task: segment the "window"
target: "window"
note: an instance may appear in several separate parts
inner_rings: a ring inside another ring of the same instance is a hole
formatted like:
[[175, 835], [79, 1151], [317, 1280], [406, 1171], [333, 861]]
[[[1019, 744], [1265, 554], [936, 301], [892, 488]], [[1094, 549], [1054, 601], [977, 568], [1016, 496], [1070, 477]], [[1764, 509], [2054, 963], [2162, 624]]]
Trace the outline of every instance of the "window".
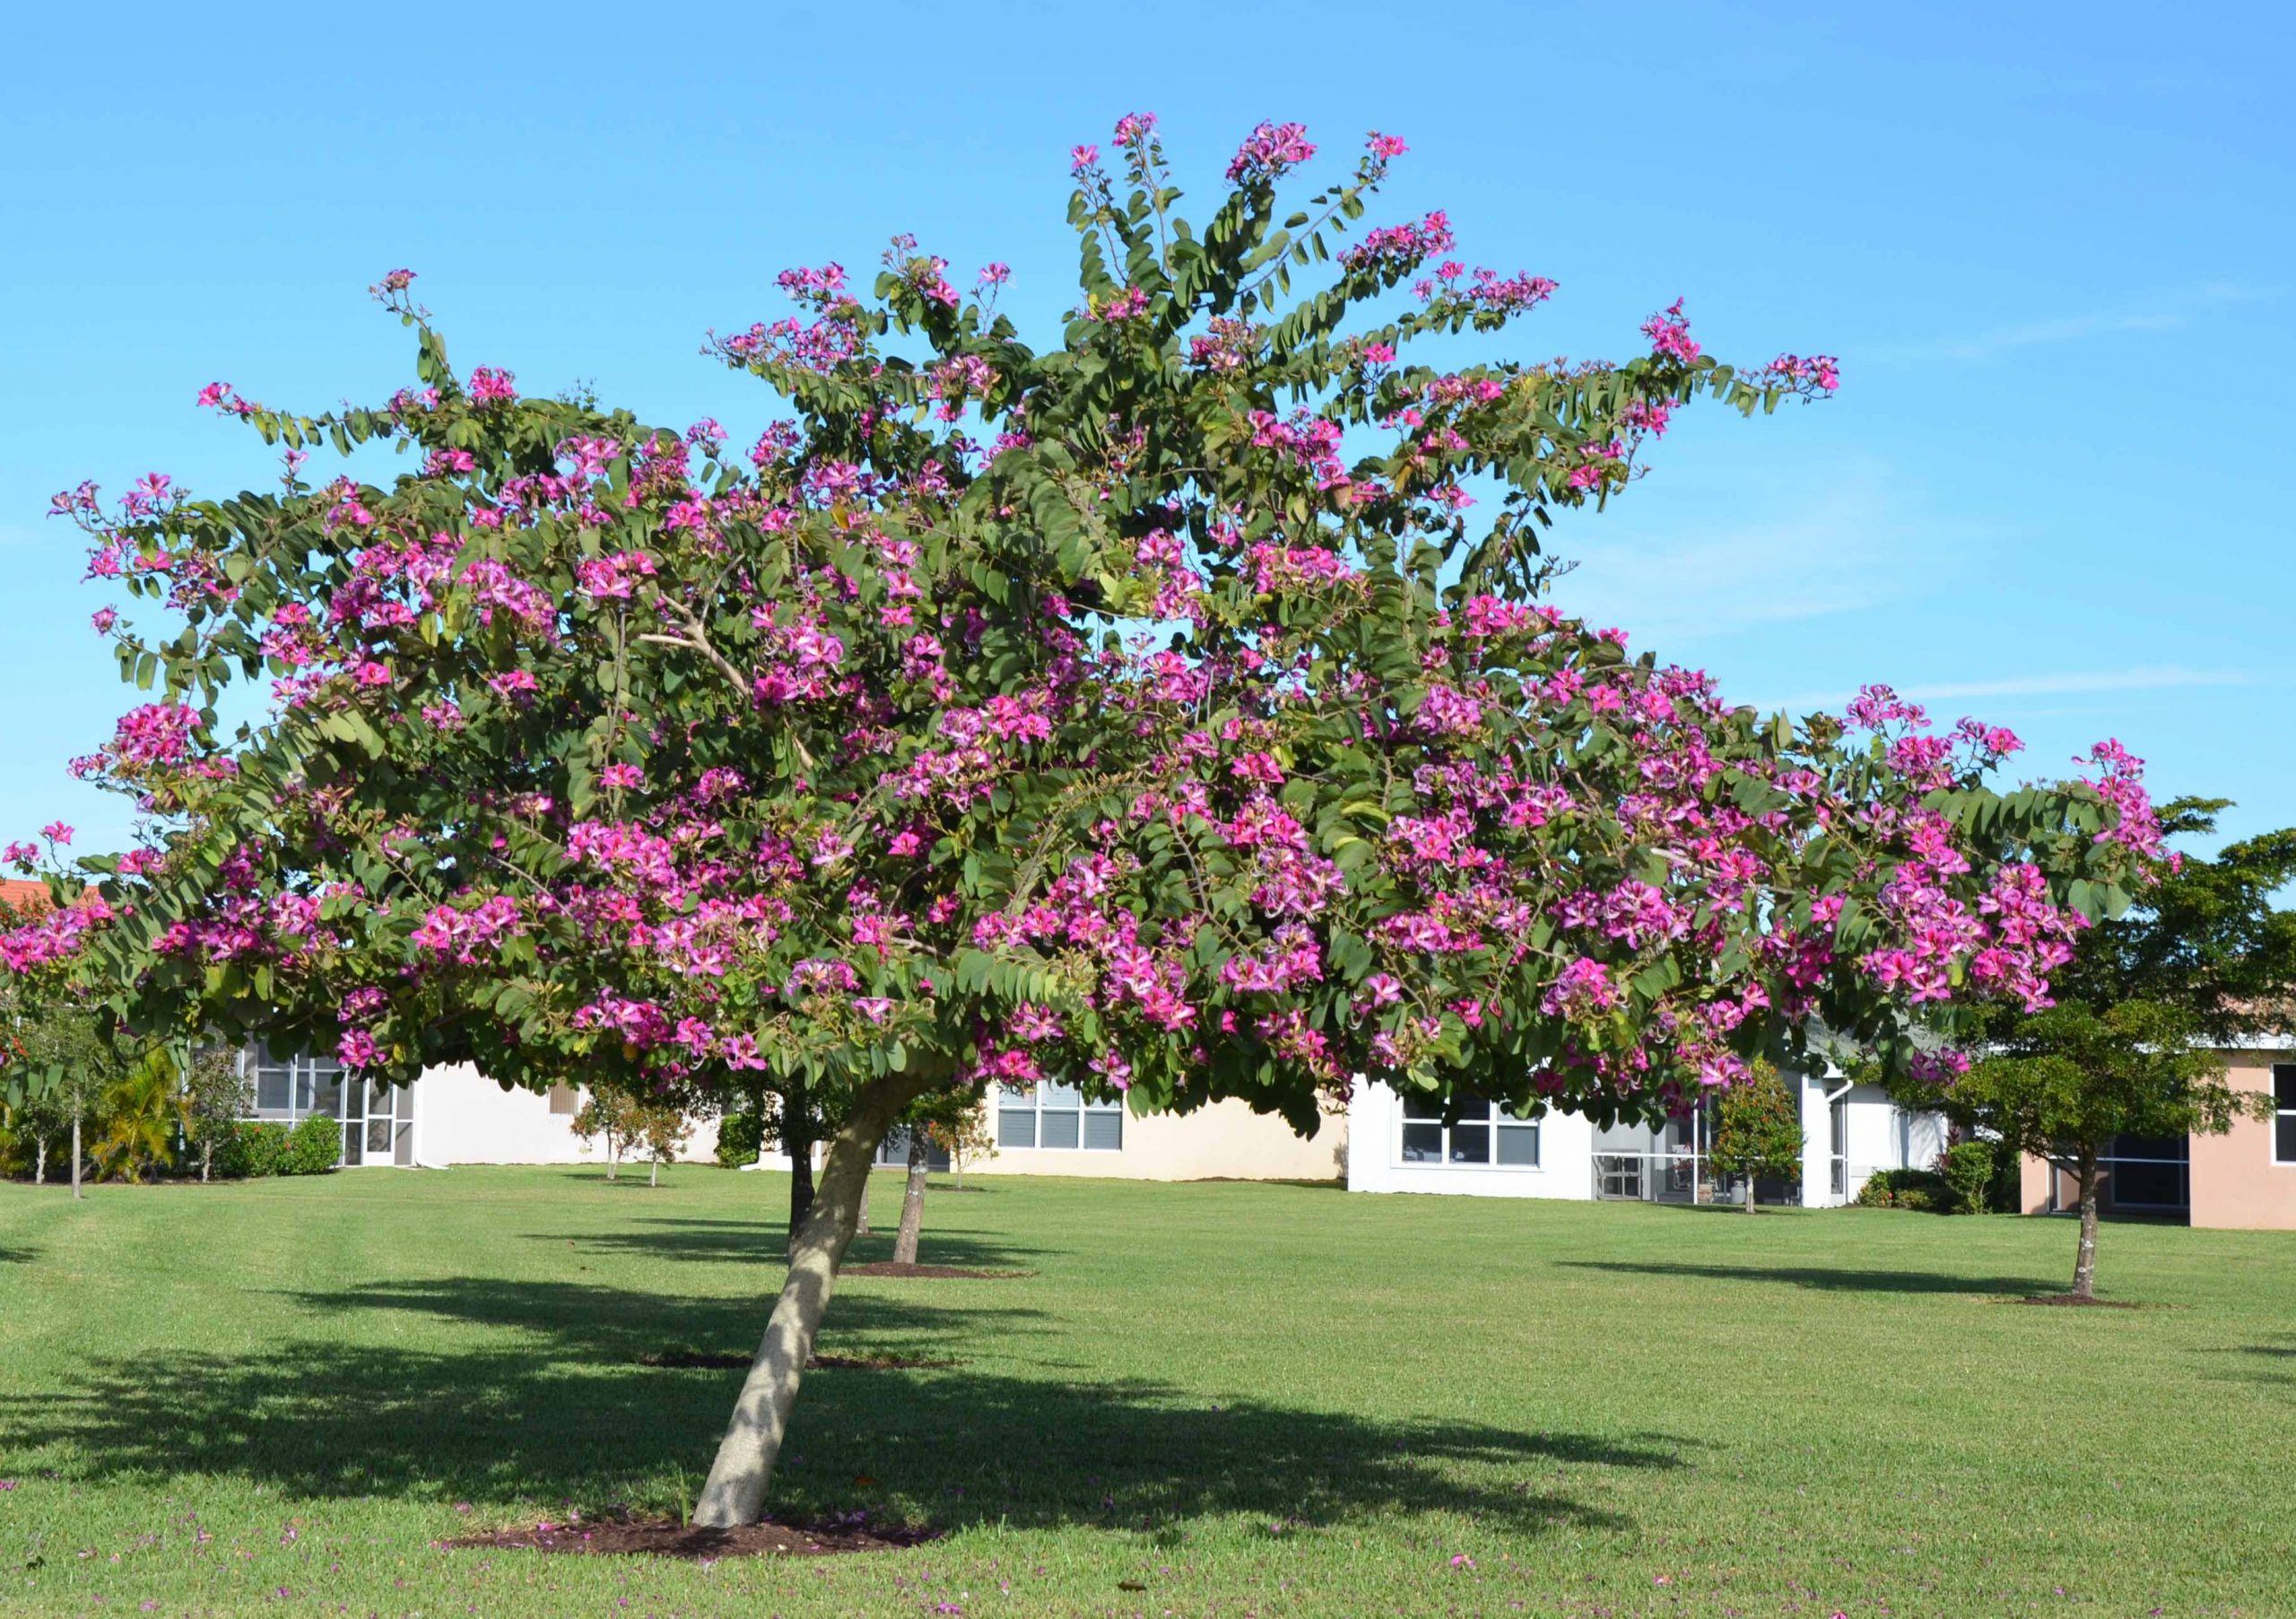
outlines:
[[1121, 1101], [1088, 1101], [1075, 1086], [1048, 1081], [1026, 1087], [999, 1086], [996, 1125], [997, 1145], [1004, 1147], [1117, 1151], [1122, 1149], [1124, 1116]]
[[2189, 1137], [2183, 1136], [2155, 1137], [2118, 1135], [2112, 1138], [2105, 1159], [2107, 1195], [2115, 1209], [2179, 1209], [2189, 1206]]
[[554, 1116], [573, 1116], [578, 1111], [578, 1095], [576, 1086], [554, 1083], [548, 1091], [548, 1111]]
[[343, 1136], [341, 1163], [413, 1163], [413, 1090], [347, 1075], [331, 1059], [306, 1055], [274, 1059], [258, 1042], [241, 1053], [242, 1070], [254, 1079], [256, 1119], [291, 1125], [314, 1115], [340, 1121]]
[[2296, 1064], [2274, 1064], [2273, 1067], [2274, 1103], [2276, 1108], [2274, 1162], [2283, 1164], [2296, 1164]]
[[[897, 1125], [891, 1128], [881, 1141], [874, 1161], [875, 1164], [906, 1169], [910, 1142], [909, 1127]], [[952, 1166], [949, 1153], [928, 1139], [926, 1156], [927, 1172], [947, 1173]]]
[[1409, 1164], [1439, 1164], [1536, 1168], [1539, 1163], [1539, 1129], [1535, 1113], [1518, 1113], [1505, 1106], [1467, 1092], [1457, 1093], [1448, 1102], [1414, 1089], [1404, 1095], [1400, 1162]]

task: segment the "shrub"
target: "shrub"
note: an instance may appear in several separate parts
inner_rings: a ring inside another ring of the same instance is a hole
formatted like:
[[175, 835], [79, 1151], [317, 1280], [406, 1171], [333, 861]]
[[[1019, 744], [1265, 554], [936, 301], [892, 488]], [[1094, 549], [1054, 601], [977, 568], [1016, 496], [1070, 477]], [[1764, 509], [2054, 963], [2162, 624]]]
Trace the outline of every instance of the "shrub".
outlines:
[[260, 1178], [279, 1175], [304, 1175], [327, 1172], [335, 1167], [342, 1150], [341, 1125], [334, 1119], [314, 1115], [291, 1127], [276, 1122], [234, 1122], [216, 1138], [213, 1173], [227, 1177]]
[[213, 1171], [229, 1178], [259, 1178], [280, 1174], [286, 1157], [288, 1133], [285, 1125], [237, 1121], [217, 1140]]
[[300, 1121], [288, 1133], [285, 1158], [279, 1172], [291, 1175], [321, 1174], [334, 1170], [343, 1153], [342, 1126], [335, 1119], [315, 1115]]
[[1857, 1206], [1901, 1208], [1927, 1212], [1948, 1212], [1953, 1206], [1953, 1193], [1944, 1176], [1935, 1171], [1909, 1169], [1876, 1171], [1865, 1183], [1855, 1200]]
[[1969, 1140], [1950, 1147], [1940, 1161], [1940, 1169], [1953, 1197], [1952, 1213], [1979, 1214], [1986, 1212], [1989, 1188], [1995, 1175], [1996, 1150], [1993, 1144], [1980, 1140]]
[[759, 1155], [763, 1139], [764, 1123], [762, 1114], [752, 1111], [737, 1111], [726, 1113], [720, 1120], [715, 1152], [716, 1161], [723, 1167], [736, 1168], [754, 1162]]

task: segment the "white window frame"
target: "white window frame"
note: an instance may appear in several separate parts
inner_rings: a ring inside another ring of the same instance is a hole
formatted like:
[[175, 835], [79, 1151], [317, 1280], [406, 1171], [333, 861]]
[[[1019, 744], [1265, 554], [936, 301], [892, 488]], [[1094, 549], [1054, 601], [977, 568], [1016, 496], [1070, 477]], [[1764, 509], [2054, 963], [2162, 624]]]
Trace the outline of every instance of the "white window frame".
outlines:
[[[391, 1086], [392, 1113], [387, 1116], [366, 1113], [354, 1117], [346, 1115], [353, 1087], [362, 1083], [336, 1060], [308, 1052], [298, 1052], [273, 1066], [284, 1066], [289, 1087], [285, 1111], [261, 1110], [259, 1090], [251, 1095], [249, 1109], [241, 1122], [275, 1124], [291, 1129], [311, 1117], [327, 1118], [338, 1126], [338, 1167], [412, 1167], [416, 1161], [413, 1147], [414, 1102], [412, 1086]], [[362, 1136], [357, 1162], [351, 1159], [348, 1132], [354, 1124], [362, 1131], [387, 1116], [391, 1145], [378, 1149]], [[260, 1086], [259, 1065], [272, 1062], [258, 1042], [240, 1048], [238, 1056], [239, 1071], [254, 1086]], [[323, 1084], [331, 1083], [335, 1091], [335, 1109], [328, 1112], [305, 1103], [306, 1092], [315, 1102]], [[405, 1165], [397, 1164], [398, 1132], [409, 1131], [409, 1157]]]
[[[1515, 1115], [1501, 1102], [1487, 1101], [1482, 1119], [1464, 1114], [1455, 1123], [1472, 1125], [1481, 1123], [1490, 1130], [1490, 1157], [1481, 1162], [1456, 1160], [1453, 1156], [1453, 1119], [1410, 1118], [1408, 1110], [1413, 1102], [1427, 1094], [1414, 1090], [1398, 1092], [1397, 1125], [1391, 1141], [1395, 1168], [1406, 1170], [1495, 1171], [1509, 1173], [1544, 1173], [1543, 1107], [1526, 1115]], [[1440, 1156], [1434, 1159], [1405, 1156], [1405, 1135], [1412, 1126], [1435, 1125], [1440, 1131]], [[1501, 1130], [1527, 1131], [1531, 1141], [1532, 1162], [1505, 1163], [1497, 1161]]]
[[[998, 1085], [993, 1105], [996, 1115], [995, 1134], [1000, 1150], [1073, 1151], [1092, 1153], [1124, 1151], [1125, 1108], [1122, 1101], [1099, 1101], [1076, 1087], [1065, 1087], [1078, 1097], [1074, 1107], [1057, 1102], [1047, 1106], [1045, 1092], [1057, 1081], [1046, 1081], [1022, 1087]], [[1044, 1119], [1046, 1115], [1075, 1115], [1077, 1139], [1074, 1145], [1053, 1145], [1045, 1141]], [[1087, 1141], [1089, 1121], [1096, 1119], [1114, 1120], [1117, 1139], [1112, 1144], [1092, 1145]], [[1024, 1143], [1005, 1139], [1006, 1116], [1027, 1116], [1030, 1120], [1030, 1140]]]
[[2276, 1063], [2272, 1065], [2273, 1092], [2275, 1105], [2271, 1147], [2271, 1162], [2277, 1167], [2296, 1167], [2296, 1157], [2283, 1157], [2279, 1150], [2283, 1121], [2296, 1120], [2296, 1108], [2282, 1105], [2281, 1089], [2283, 1073], [2296, 1077], [2296, 1063]]

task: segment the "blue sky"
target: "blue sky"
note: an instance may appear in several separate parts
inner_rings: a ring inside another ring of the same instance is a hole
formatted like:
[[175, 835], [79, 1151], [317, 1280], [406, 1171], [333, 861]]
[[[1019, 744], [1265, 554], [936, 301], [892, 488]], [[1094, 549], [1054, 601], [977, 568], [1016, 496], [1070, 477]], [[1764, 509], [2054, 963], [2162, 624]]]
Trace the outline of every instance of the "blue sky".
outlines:
[[1708, 410], [1682, 422], [1627, 499], [1557, 535], [1579, 566], [1558, 597], [1757, 702], [1835, 703], [1874, 679], [2019, 730], [2039, 774], [2110, 733], [2152, 761], [2155, 788], [2234, 796], [2233, 832], [2296, 822], [2291, 612], [2296, 196], [2296, 28], [2277, 7], [1489, 6], [1455, 14], [1370, 7], [724, 8], [43, 8], [14, 25], [0, 80], [0, 835], [21, 836], [61, 813], [96, 848], [125, 833], [125, 814], [64, 776], [122, 706], [74, 535], [42, 518], [49, 492], [88, 476], [114, 491], [154, 468], [211, 495], [266, 482], [274, 468], [252, 436], [191, 406], [210, 379], [279, 406], [376, 400], [412, 375], [406, 335], [364, 302], [381, 270], [411, 265], [460, 365], [508, 365], [530, 392], [584, 380], [650, 420], [756, 429], [770, 397], [697, 354], [703, 332], [782, 313], [774, 272], [832, 257], [860, 270], [902, 229], [965, 273], [995, 257], [1014, 267], [1008, 308], [1045, 332], [1073, 291], [1065, 153], [1132, 109], [1157, 111], [1184, 184], [1208, 199], [1236, 140], [1260, 118], [1303, 119], [1338, 164], [1374, 126], [1409, 141], [1380, 220], [1447, 206], [1471, 261], [1555, 276], [1562, 291], [1507, 340], [1514, 354], [1628, 357], [1641, 318], [1680, 295], [1711, 352], [1758, 362], [1784, 349], [1842, 356], [1840, 397], [1751, 423]]

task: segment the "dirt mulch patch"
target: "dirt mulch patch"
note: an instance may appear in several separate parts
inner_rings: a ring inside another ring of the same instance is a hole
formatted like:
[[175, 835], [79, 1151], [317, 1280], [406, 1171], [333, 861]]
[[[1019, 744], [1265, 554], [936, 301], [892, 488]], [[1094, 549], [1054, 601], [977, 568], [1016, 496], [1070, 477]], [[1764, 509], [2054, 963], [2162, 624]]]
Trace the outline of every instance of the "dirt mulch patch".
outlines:
[[447, 1540], [440, 1544], [450, 1549], [519, 1549], [567, 1554], [617, 1555], [648, 1554], [707, 1562], [731, 1557], [824, 1555], [903, 1550], [940, 1537], [941, 1529], [871, 1523], [863, 1512], [831, 1520], [797, 1526], [769, 1520], [726, 1530], [680, 1525], [674, 1519], [614, 1516], [594, 1519], [545, 1520], [530, 1527], [508, 1528]]
[[2068, 1293], [2022, 1297], [2014, 1301], [2033, 1306], [2135, 1310], [2162, 1307], [2146, 1305], [2141, 1302], [2081, 1297]]
[[[836, 1354], [818, 1354], [808, 1359], [807, 1369], [886, 1370], [941, 1369], [960, 1364], [955, 1359], [899, 1355], [850, 1355]], [[752, 1363], [752, 1354], [742, 1352], [712, 1352], [682, 1349], [645, 1352], [633, 1357], [638, 1364], [661, 1368], [746, 1369]]]
[[878, 1261], [842, 1266], [839, 1275], [904, 1278], [920, 1278], [1020, 1279], [1033, 1276], [1032, 1271], [970, 1268], [931, 1264]]

